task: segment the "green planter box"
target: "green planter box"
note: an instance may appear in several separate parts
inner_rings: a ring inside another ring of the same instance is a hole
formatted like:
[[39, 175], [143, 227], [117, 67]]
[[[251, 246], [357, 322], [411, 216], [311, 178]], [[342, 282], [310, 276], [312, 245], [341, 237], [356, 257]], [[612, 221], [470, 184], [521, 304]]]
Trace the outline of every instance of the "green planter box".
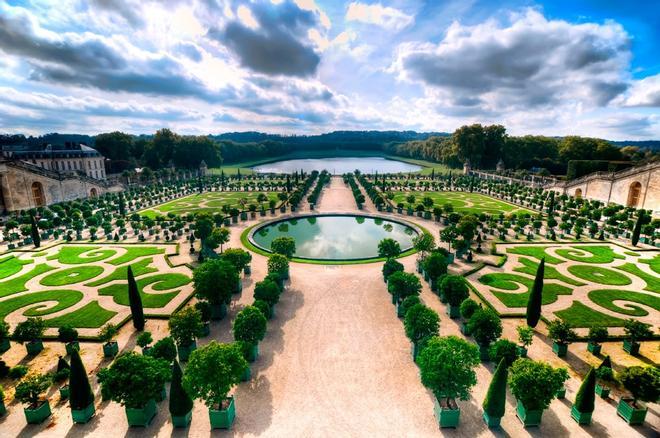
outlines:
[[192, 416], [192, 410], [182, 416], [171, 416], [173, 426], [176, 428], [185, 428], [189, 426], [191, 422]]
[[566, 344], [561, 344], [554, 342], [553, 341], [553, 346], [552, 348], [553, 352], [557, 354], [558, 357], [565, 357], [567, 353], [568, 349], [568, 345]]
[[528, 351], [527, 348], [520, 346], [518, 346], [518, 350], [520, 357], [524, 358], [528, 357], [527, 356]]
[[257, 344], [250, 346], [250, 347], [245, 353], [245, 358], [248, 362], [252, 363], [252, 362], [256, 361], [259, 352], [258, 345], [259, 344]]
[[229, 401], [229, 406], [224, 410], [219, 410], [209, 409], [209, 417], [212, 430], [213, 429], [229, 429], [231, 428], [235, 418], [235, 409], [234, 398], [230, 396]]
[[211, 304], [211, 319], [214, 320], [220, 320], [224, 318], [226, 316], [227, 312], [227, 308], [226, 304], [222, 303], [223, 304]]
[[557, 391], [556, 395], [557, 399], [565, 399], [566, 392], [566, 388], [564, 387], [563, 387]]
[[401, 302], [397, 301], [396, 306], [397, 316], [398, 318], [402, 318], [405, 316], [403, 311], [404, 309]]
[[441, 429], [442, 428], [455, 428], [458, 426], [460, 418], [460, 409], [450, 409], [441, 407], [439, 403], [436, 398], [434, 408], [435, 415]]
[[486, 424], [489, 428], [499, 428], [500, 426], [501, 421], [501, 417], [490, 417], [487, 412], [484, 412], [482, 416], [483, 419]]
[[588, 342], [587, 345], [587, 350], [593, 354], [597, 356], [600, 355], [602, 347], [602, 345], [590, 342]]
[[116, 341], [112, 341], [103, 345], [104, 358], [105, 357], [113, 357], [117, 355], [119, 350], [118, 344]]
[[601, 385], [597, 383], [595, 387], [595, 393], [599, 396], [604, 399], [605, 399], [609, 398], [610, 388]]
[[246, 265], [243, 270], [244, 274], [249, 276], [251, 273], [251, 267], [250, 265]]
[[583, 425], [587, 425], [591, 424], [592, 416], [592, 412], [580, 412], [574, 405], [571, 410], [571, 416], [578, 424]]
[[62, 399], [68, 399], [70, 395], [70, 389], [69, 385], [65, 385], [61, 387], [60, 387], [59, 391], [61, 400]]
[[239, 276], [236, 286], [236, 287], [233, 293], [237, 294], [238, 293], [242, 292], [243, 288], [242, 280]]
[[450, 318], [453, 319], [460, 317], [460, 307], [458, 306], [448, 305], [446, 311]]
[[4, 402], [5, 401], [0, 401], [0, 417], [6, 414], [7, 410], [5, 405]]
[[10, 342], [8, 338], [7, 338], [0, 340], [0, 354], [5, 352], [9, 350], [10, 348]]
[[623, 341], [623, 350], [634, 356], [638, 355], [639, 354], [640, 344], [637, 342], [633, 342], [627, 339]]
[[195, 350], [196, 350], [197, 346], [195, 341], [192, 342], [192, 343], [186, 346], [177, 345], [178, 354], [179, 358], [180, 361], [184, 362], [188, 361], [188, 359], [191, 353]]
[[73, 350], [80, 351], [80, 346], [79, 342], [75, 341], [73, 342], [67, 343], [65, 346], [65, 348], [67, 355], [71, 355], [73, 352]]
[[490, 345], [482, 346], [484, 345], [479, 345], [479, 352], [480, 358], [482, 362], [488, 362], [490, 361], [489, 350]]
[[28, 355], [29, 355], [33, 356], [38, 354], [44, 349], [42, 341], [38, 340], [39, 341], [31, 341], [26, 344], [26, 348]]
[[81, 410], [71, 409], [73, 422], [79, 424], [87, 423], [95, 413], [95, 407], [93, 401], [85, 408]]
[[36, 409], [24, 408], [24, 413], [28, 424], [39, 424], [43, 422], [47, 418], [51, 415], [51, 410], [48, 401], [45, 401], [38, 407]]
[[471, 334], [468, 324], [464, 321], [461, 324], [461, 333], [466, 336], [470, 336]]
[[421, 345], [418, 344], [420, 343], [415, 342], [411, 342], [411, 354], [414, 362], [416, 359], [418, 355], [421, 351]]
[[622, 397], [619, 402], [617, 409], [617, 414], [625, 420], [628, 424], [633, 425], [638, 425], [642, 424], [645, 420], [646, 414], [648, 409], [644, 406], [640, 405], [640, 407], [633, 407], [631, 404], [633, 400], [630, 398], [624, 398]]
[[524, 427], [539, 426], [541, 422], [543, 411], [541, 410], [527, 410], [520, 401], [517, 401], [516, 415], [522, 422]]
[[151, 399], [146, 405], [141, 408], [132, 408], [126, 407], [125, 409], [128, 425], [132, 427], [144, 427], [148, 426], [156, 415], [157, 406], [155, 400]]
[[244, 382], [249, 381], [251, 378], [251, 368], [248, 366], [245, 370], [241, 376], [241, 381]]

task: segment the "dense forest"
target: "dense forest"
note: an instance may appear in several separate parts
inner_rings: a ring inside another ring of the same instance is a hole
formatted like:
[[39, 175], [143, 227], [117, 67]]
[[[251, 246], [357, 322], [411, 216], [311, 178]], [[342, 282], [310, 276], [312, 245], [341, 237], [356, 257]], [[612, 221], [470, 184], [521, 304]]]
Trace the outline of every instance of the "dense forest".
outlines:
[[633, 163], [654, 159], [658, 156], [654, 151], [660, 144], [653, 141], [617, 143], [601, 139], [584, 137], [508, 136], [503, 125], [486, 125], [474, 124], [460, 127], [453, 133], [419, 133], [412, 131], [338, 131], [317, 135], [290, 136], [250, 132], [241, 132], [199, 136], [179, 135], [168, 129], [161, 129], [154, 134], [137, 136], [119, 132], [102, 133], [94, 137], [75, 134], [49, 134], [39, 137], [27, 137], [20, 135], [0, 135], [0, 146], [12, 144], [62, 144], [69, 141], [88, 144], [110, 159], [110, 174], [140, 166], [156, 169], [172, 165], [185, 168], [196, 168], [203, 159], [209, 167], [281, 156], [299, 151], [370, 151], [443, 163], [451, 167], [461, 167], [467, 159], [474, 168], [494, 169], [499, 160], [503, 160], [508, 169], [538, 169], [543, 173], [564, 174], [574, 177], [594, 170], [614, 170]]

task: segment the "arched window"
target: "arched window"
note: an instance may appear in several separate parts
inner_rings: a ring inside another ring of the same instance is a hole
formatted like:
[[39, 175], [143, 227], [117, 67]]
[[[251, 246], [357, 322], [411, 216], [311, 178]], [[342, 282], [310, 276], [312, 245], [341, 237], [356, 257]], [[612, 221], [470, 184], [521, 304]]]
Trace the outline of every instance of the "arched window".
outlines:
[[627, 206], [632, 207], [637, 207], [639, 203], [641, 192], [641, 182], [635, 182], [630, 185], [628, 197]]
[[31, 187], [33, 200], [36, 207], [43, 206], [47, 203], [46, 202], [43, 189], [43, 185], [39, 182], [33, 182]]
[[90, 193], [90, 197], [94, 198], [97, 197], [98, 193], [97, 194], [97, 189], [95, 188], [91, 188]]
[[575, 194], [575, 198], [580, 199], [582, 196], [582, 191], [579, 187], [577, 190], [576, 188]]

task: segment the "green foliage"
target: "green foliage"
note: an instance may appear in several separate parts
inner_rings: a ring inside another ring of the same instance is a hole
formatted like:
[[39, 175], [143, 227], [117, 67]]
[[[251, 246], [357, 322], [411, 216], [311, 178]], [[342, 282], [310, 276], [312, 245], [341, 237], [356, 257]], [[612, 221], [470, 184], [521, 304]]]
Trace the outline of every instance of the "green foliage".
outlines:
[[404, 324], [406, 335], [412, 342], [417, 343], [433, 336], [437, 336], [439, 332], [439, 316], [434, 310], [420, 303], [409, 308], [405, 315]]
[[461, 302], [460, 307], [460, 313], [462, 318], [467, 322], [473, 314], [482, 306], [475, 301], [469, 298], [467, 298]]
[[420, 370], [422, 383], [433, 392], [438, 399], [443, 398], [468, 400], [470, 396], [470, 390], [477, 383], [476, 374], [474, 368], [480, 363], [478, 350], [476, 346], [455, 336], [435, 337], [430, 339], [419, 355], [417, 360]]
[[103, 326], [99, 333], [99, 337], [102, 342], [107, 343], [111, 342], [116, 335], [118, 330], [116, 326], [112, 324], [105, 324], [107, 325]]
[[409, 296], [420, 294], [422, 287], [419, 278], [413, 274], [400, 271], [391, 274], [388, 278], [388, 292], [394, 296], [399, 301], [404, 299]]
[[242, 271], [246, 266], [250, 264], [252, 257], [249, 252], [239, 248], [227, 248], [222, 255], [223, 259], [229, 262], [236, 267], [237, 272]]
[[183, 373], [179, 364], [175, 359], [172, 366], [172, 380], [170, 388], [169, 407], [169, 411], [172, 416], [184, 416], [193, 409], [193, 401], [183, 387], [182, 382]]
[[233, 292], [239, 279], [235, 266], [225, 260], [219, 259], [207, 260], [194, 270], [193, 275], [193, 280], [196, 294], [198, 298], [203, 299], [214, 305], [229, 303]]
[[493, 310], [488, 308], [484, 309], [477, 309], [468, 322], [468, 327], [472, 336], [479, 345], [486, 346], [501, 336], [502, 330], [502, 324], [500, 318]]
[[653, 403], [657, 402], [660, 395], [660, 368], [652, 366], [633, 366], [625, 369], [618, 374], [618, 379], [621, 383], [631, 394], [636, 401], [639, 400], [645, 402]]
[[13, 334], [14, 339], [22, 344], [26, 342], [36, 341], [42, 337], [46, 327], [43, 319], [39, 317], [29, 318], [24, 321], [17, 324]]
[[271, 243], [271, 249], [274, 253], [282, 255], [288, 258], [292, 258], [296, 250], [296, 246], [295, 239], [291, 237], [282, 236], [274, 239]]
[[200, 213], [196, 215], [194, 228], [195, 230], [195, 236], [199, 239], [204, 243], [211, 235], [213, 228], [214, 224], [212, 216], [208, 213]]
[[606, 327], [600, 326], [593, 326], [589, 328], [588, 337], [587, 335], [589, 341], [595, 344], [598, 344], [605, 341], [608, 336], [608, 331]]
[[427, 254], [435, 248], [435, 241], [432, 235], [424, 232], [414, 237], [412, 241], [415, 249], [417, 250], [421, 258], [424, 259], [426, 258]]
[[627, 337], [630, 341], [635, 342], [651, 338], [653, 334], [652, 330], [650, 329], [651, 325], [642, 322], [637, 320], [631, 319], [627, 319], [624, 324], [624, 331]]
[[214, 227], [209, 237], [204, 241], [205, 245], [213, 249], [217, 248], [219, 246], [222, 252], [223, 245], [230, 241], [230, 230], [225, 227]]
[[279, 274], [281, 278], [285, 277], [289, 270], [289, 263], [288, 259], [284, 256], [280, 254], [273, 254], [268, 258], [267, 265], [268, 269], [268, 273], [274, 273]]
[[542, 296], [544, 284], [544, 274], [545, 258], [542, 258], [537, 270], [533, 286], [528, 300], [526, 315], [527, 323], [529, 327], [536, 327], [541, 316]]
[[143, 348], [147, 347], [151, 342], [153, 342], [152, 334], [150, 332], [146, 331], [141, 333], [138, 336], [136, 340], [137, 345]]
[[8, 323], [4, 321], [0, 320], [0, 341], [1, 341], [8, 338], [10, 333], [10, 327]]
[[69, 398], [71, 408], [77, 410], [82, 410], [94, 402], [94, 397], [88, 378], [87, 373], [78, 351], [74, 350], [71, 355], [71, 360], [69, 382], [70, 393]]
[[66, 343], [77, 341], [79, 336], [78, 331], [70, 325], [66, 325], [58, 328], [58, 341]]
[[169, 320], [168, 325], [171, 335], [178, 346], [188, 346], [194, 341], [202, 329], [203, 324], [201, 314], [195, 307], [187, 306], [172, 314]]
[[404, 272], [404, 266], [394, 258], [388, 258], [383, 265], [382, 272], [385, 281], [387, 281], [392, 274], [396, 272]]
[[191, 355], [183, 377], [183, 386], [190, 396], [203, 399], [209, 408], [213, 408], [219, 405], [227, 396], [231, 388], [239, 383], [242, 375], [249, 365], [244, 358], [240, 348], [237, 344], [220, 344], [213, 340], [210, 343], [194, 351]]
[[79, 283], [89, 280], [103, 273], [103, 268], [99, 266], [77, 266], [70, 268], [57, 270], [53, 273], [46, 276], [40, 280], [39, 284], [46, 286], [60, 286]]
[[409, 309], [418, 304], [421, 304], [421, 301], [418, 295], [412, 295], [407, 297], [401, 302], [400, 306], [402, 310], [404, 316], [404, 318], [407, 313]]
[[255, 307], [251, 306], [247, 306], [237, 314], [234, 320], [232, 328], [235, 340], [244, 342], [254, 346], [263, 339], [266, 333], [267, 325], [267, 321], [263, 313]]
[[464, 277], [457, 275], [447, 275], [442, 278], [440, 285], [440, 290], [449, 304], [452, 306], [459, 306], [463, 301], [469, 297], [469, 291], [466, 283]]
[[576, 396], [574, 405], [577, 410], [582, 413], [594, 412], [595, 400], [596, 373], [593, 367], [591, 367], [581, 384]]
[[281, 292], [277, 284], [273, 281], [269, 279], [263, 279], [265, 280], [256, 283], [254, 290], [254, 299], [264, 301], [272, 307], [278, 303]]
[[110, 366], [99, 371], [98, 378], [102, 388], [102, 393], [104, 398], [120, 403], [128, 408], [142, 408], [149, 400], [154, 399], [160, 394], [166, 381], [170, 379], [170, 371], [168, 362], [162, 359], [158, 359], [148, 355], [142, 355], [130, 352], [118, 356]]
[[503, 357], [499, 362], [492, 379], [482, 406], [489, 417], [496, 418], [500, 418], [504, 415], [506, 402], [506, 392], [508, 373], [508, 366], [505, 359]]
[[199, 301], [194, 304], [194, 308], [198, 310], [200, 313], [201, 319], [203, 323], [205, 323], [209, 322], [211, 318], [212, 312], [210, 304], [206, 301]]
[[50, 375], [38, 374], [32, 374], [24, 379], [16, 386], [15, 397], [18, 401], [31, 407], [36, 407], [39, 401], [40, 396], [49, 388], [52, 383], [52, 379]]
[[447, 261], [445, 257], [441, 252], [433, 251], [424, 261], [423, 266], [426, 273], [433, 279], [437, 279], [443, 275], [447, 274]]
[[559, 344], [565, 345], [574, 342], [577, 338], [577, 333], [573, 330], [571, 325], [567, 322], [558, 319], [552, 321], [548, 324], [548, 328], [549, 336], [554, 341]]
[[141, 331], [144, 329], [145, 321], [141, 297], [139, 293], [136, 281], [130, 266], [129, 265], [127, 271], [128, 291], [128, 295], [133, 324], [136, 330]]
[[174, 341], [171, 337], [165, 337], [156, 342], [148, 351], [148, 354], [153, 357], [158, 359], [162, 359], [170, 363], [175, 359], [177, 354], [177, 350]]
[[519, 342], [525, 347], [529, 347], [533, 341], [533, 329], [527, 326], [519, 326], [516, 328]]
[[546, 363], [529, 359], [521, 358], [513, 363], [509, 370], [509, 386], [513, 395], [523, 404], [527, 410], [543, 410], [547, 408], [552, 400], [556, 397], [557, 392], [563, 387], [564, 383], [568, 378], [568, 374], [565, 368], [554, 368], [550, 365]]
[[12, 379], [19, 379], [28, 374], [28, 367], [25, 365], [17, 365], [8, 370], [8, 376]]
[[379, 257], [388, 258], [393, 258], [397, 256], [401, 253], [401, 249], [399, 244], [396, 240], [389, 238], [385, 238], [380, 241], [378, 245], [378, 253]]
[[518, 347], [515, 343], [505, 339], [499, 339], [492, 344], [489, 349], [489, 356], [492, 362], [497, 363], [501, 365], [503, 362], [506, 367], [511, 366], [519, 357]]

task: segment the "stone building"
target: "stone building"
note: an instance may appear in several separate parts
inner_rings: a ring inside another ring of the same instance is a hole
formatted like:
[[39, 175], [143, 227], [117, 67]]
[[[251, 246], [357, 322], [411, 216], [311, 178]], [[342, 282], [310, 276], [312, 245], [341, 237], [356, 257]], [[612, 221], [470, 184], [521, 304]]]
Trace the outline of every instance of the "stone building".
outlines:
[[0, 214], [23, 210], [81, 198], [93, 197], [109, 191], [120, 191], [124, 189], [121, 185], [109, 183], [106, 179], [104, 164], [104, 157], [95, 150], [85, 145], [66, 144], [62, 146], [3, 146], [0, 158]]

